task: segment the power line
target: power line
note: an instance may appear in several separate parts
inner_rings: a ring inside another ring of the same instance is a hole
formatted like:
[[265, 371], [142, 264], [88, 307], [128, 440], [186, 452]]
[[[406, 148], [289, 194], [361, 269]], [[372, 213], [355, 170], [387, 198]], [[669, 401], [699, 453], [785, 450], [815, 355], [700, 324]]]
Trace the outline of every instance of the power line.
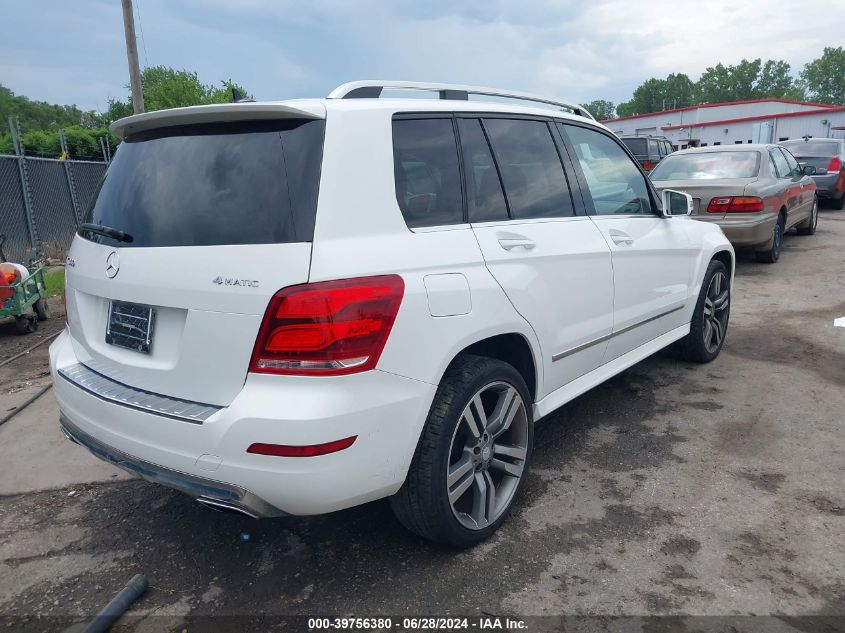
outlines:
[[145, 58], [145, 66], [149, 67], [149, 63], [146, 45], [145, 42], [143, 26], [142, 22], [141, 13], [140, 0], [136, 0], [135, 10], [137, 13], [138, 21], [142, 44], [143, 49]]

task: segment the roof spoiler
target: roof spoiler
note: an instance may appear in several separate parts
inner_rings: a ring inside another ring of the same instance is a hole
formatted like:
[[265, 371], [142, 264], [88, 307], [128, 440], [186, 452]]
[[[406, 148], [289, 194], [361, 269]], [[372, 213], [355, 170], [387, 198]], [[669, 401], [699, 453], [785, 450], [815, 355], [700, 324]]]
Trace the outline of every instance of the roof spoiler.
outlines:
[[111, 133], [120, 138], [124, 138], [128, 135], [149, 130], [184, 125], [225, 122], [285, 119], [289, 118], [308, 119], [325, 119], [325, 107], [318, 103], [302, 103], [294, 105], [287, 103], [247, 103], [241, 102], [195, 106], [154, 111], [126, 117], [113, 122], [110, 126]]

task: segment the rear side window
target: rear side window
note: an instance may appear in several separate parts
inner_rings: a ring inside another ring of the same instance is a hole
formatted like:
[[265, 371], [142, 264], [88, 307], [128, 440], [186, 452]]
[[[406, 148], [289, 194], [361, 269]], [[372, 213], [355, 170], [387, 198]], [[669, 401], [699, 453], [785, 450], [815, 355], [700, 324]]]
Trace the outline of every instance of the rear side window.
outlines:
[[430, 118], [426, 119], [399, 119], [393, 121], [394, 171], [397, 202], [409, 228], [463, 223], [463, 205], [457, 147], [451, 118]]
[[790, 175], [796, 176], [800, 174], [801, 170], [798, 163], [791, 153], [783, 148], [779, 148], [784, 156], [790, 171]]
[[548, 125], [541, 121], [514, 119], [484, 119], [484, 123], [501, 175], [512, 219], [544, 218], [574, 216], [574, 210], [567, 180]]
[[790, 176], [790, 168], [782, 152], [772, 149], [770, 151], [770, 155], [773, 160], [776, 170], [777, 176], [780, 178], [784, 178]]
[[83, 231], [82, 236], [95, 242], [124, 247], [205, 246], [209, 245], [307, 242], [313, 239], [324, 135], [324, 120], [285, 120], [281, 121], [216, 124], [174, 127], [128, 136], [120, 146], [86, 214], [85, 221], [122, 230], [133, 237], [128, 243]]
[[658, 158], [659, 160], [660, 155], [657, 141], [653, 140], [649, 140], [648, 143], [649, 150], [649, 154], [650, 158]]
[[479, 120], [460, 118], [458, 122], [466, 179], [469, 222], [477, 222], [508, 220], [508, 212], [498, 172]]

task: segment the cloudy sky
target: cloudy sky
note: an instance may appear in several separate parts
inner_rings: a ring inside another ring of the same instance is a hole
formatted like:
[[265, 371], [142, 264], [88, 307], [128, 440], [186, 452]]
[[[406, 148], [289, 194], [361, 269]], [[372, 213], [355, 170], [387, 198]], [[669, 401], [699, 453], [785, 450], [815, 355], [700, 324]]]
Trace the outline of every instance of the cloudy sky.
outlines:
[[[343, 81], [365, 78], [407, 79], [488, 85], [548, 94], [581, 102], [602, 98], [618, 102], [629, 98], [634, 88], [647, 78], [683, 71], [695, 79], [707, 66], [758, 57], [788, 60], [796, 74], [806, 62], [819, 56], [825, 46], [845, 45], [845, 0], [619, 0], [483, 0], [134, 0], [141, 64], [194, 69], [205, 83], [232, 78], [261, 99], [324, 95]], [[85, 109], [104, 109], [108, 97], [126, 97], [128, 80], [119, 0], [0, 0], [0, 82], [19, 94], [55, 103], [75, 103]]]

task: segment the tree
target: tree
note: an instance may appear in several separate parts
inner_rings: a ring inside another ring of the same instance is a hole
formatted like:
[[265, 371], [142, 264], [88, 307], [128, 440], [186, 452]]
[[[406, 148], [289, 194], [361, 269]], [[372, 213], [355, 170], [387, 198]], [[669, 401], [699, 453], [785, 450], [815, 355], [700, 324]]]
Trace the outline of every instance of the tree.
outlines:
[[791, 67], [787, 62], [780, 60], [768, 60], [764, 63], [760, 58], [751, 61], [744, 59], [735, 65], [726, 66], [720, 63], [713, 67], [707, 68], [696, 83], [697, 98], [700, 103], [712, 103], [767, 98], [790, 98], [800, 100], [804, 98], [803, 86], [791, 76]]
[[582, 105], [585, 109], [591, 113], [596, 120], [607, 120], [615, 117], [615, 106], [611, 101], [598, 99]]
[[803, 99], [803, 92], [799, 83], [794, 80], [790, 74], [791, 68], [787, 62], [783, 61], [767, 60], [763, 65], [755, 87], [755, 91], [758, 98], [771, 97], [786, 97]]
[[[232, 101], [232, 88], [236, 89], [244, 96], [249, 96], [244, 88], [231, 80], [221, 81], [219, 86], [212, 84], [203, 84], [199, 79], [197, 73], [185, 70], [179, 70], [162, 66], [146, 67], [141, 74], [141, 80], [145, 106], [147, 111], [214, 103], [222, 103]], [[126, 101], [112, 100], [104, 117], [110, 122], [132, 113], [131, 96]]]
[[651, 78], [639, 86], [634, 92], [633, 97], [630, 101], [619, 104], [616, 109], [617, 115], [622, 116], [629, 116], [635, 114], [642, 114], [692, 105], [694, 101], [694, 85], [687, 75], [680, 73], [671, 74], [665, 79]]
[[818, 102], [840, 105], [845, 105], [845, 50], [842, 46], [835, 48], [826, 46], [821, 57], [806, 64], [801, 74], [803, 80], [812, 99]]

